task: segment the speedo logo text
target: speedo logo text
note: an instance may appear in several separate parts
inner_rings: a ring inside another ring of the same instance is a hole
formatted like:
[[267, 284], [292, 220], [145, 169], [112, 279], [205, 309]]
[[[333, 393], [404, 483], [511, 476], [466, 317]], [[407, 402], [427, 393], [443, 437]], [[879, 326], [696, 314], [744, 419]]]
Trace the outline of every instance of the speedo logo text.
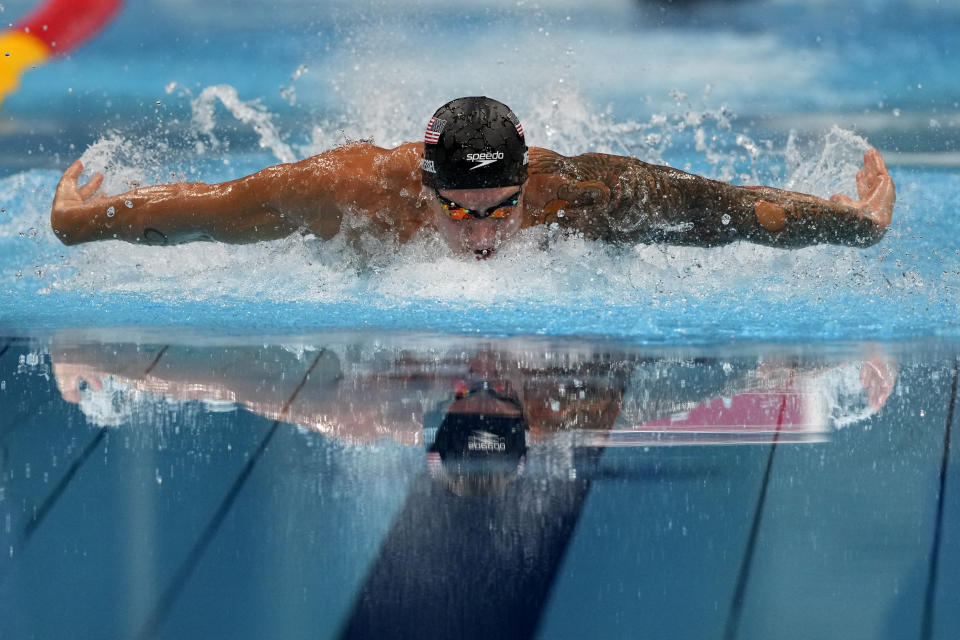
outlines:
[[498, 151], [496, 152], [468, 153], [466, 156], [467, 161], [478, 163], [469, 170], [472, 170], [485, 166], [486, 166], [504, 158], [505, 157], [503, 152]]

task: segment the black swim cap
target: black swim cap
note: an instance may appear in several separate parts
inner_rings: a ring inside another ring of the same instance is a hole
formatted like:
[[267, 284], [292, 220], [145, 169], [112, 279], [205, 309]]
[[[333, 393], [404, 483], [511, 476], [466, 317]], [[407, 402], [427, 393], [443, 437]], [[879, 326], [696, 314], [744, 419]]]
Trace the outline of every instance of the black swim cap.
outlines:
[[523, 184], [527, 177], [528, 154], [522, 127], [516, 115], [505, 105], [488, 97], [464, 97], [449, 102], [438, 109], [428, 123], [425, 137], [424, 154], [421, 164], [423, 184], [438, 189], [465, 189], [503, 187]]

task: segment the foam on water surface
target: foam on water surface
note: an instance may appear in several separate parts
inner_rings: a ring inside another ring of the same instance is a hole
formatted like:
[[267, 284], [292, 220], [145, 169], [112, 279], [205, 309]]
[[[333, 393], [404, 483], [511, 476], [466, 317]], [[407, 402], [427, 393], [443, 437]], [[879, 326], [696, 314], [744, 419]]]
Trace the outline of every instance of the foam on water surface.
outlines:
[[[824, 196], [839, 192], [855, 195], [854, 177], [868, 139], [825, 123], [817, 136], [777, 134], [753, 121], [806, 122], [804, 116], [844, 121], [822, 109], [862, 113], [889, 129], [890, 122], [937, 120], [940, 135], [952, 130], [949, 112], [929, 117], [906, 105], [922, 102], [916, 82], [903, 89], [907, 64], [888, 64], [888, 53], [847, 37], [853, 27], [828, 18], [836, 13], [827, 5], [815, 7], [806, 21], [757, 29], [754, 9], [722, 3], [700, 7], [695, 17], [611, 1], [591, 6], [507, 2], [479, 10], [450, 13], [438, 2], [383, 3], [365, 11], [341, 2], [322, 15], [304, 9], [303, 32], [291, 30], [284, 12], [240, 12], [226, 25], [222, 9], [196, 10], [195, 21], [214, 20], [209, 61], [198, 43], [172, 73], [154, 73], [167, 47], [143, 49], [126, 75], [114, 73], [98, 43], [91, 45], [93, 62], [101, 67], [108, 120], [91, 146], [77, 149], [89, 171], [104, 171], [107, 192], [180, 179], [219, 182], [365, 138], [387, 147], [422, 137], [425, 116], [450, 95], [486, 93], [507, 101], [521, 117], [530, 143], [570, 154], [595, 151], [629, 155], [739, 184], [767, 184]], [[639, 341], [757, 339], [860, 338], [956, 334], [956, 290], [960, 281], [953, 215], [960, 185], [955, 174], [894, 168], [899, 197], [892, 228], [880, 245], [864, 250], [825, 245], [787, 252], [743, 243], [712, 249], [647, 245], [619, 248], [531, 229], [493, 259], [481, 263], [458, 259], [433, 237], [421, 236], [404, 247], [357, 232], [325, 242], [309, 235], [238, 247], [203, 243], [164, 248], [109, 242], [63, 248], [49, 231], [49, 207], [59, 173], [45, 170], [21, 171], [0, 180], [0, 291], [8, 302], [0, 324], [20, 328], [130, 324], [225, 326], [231, 329], [361, 327], [493, 333], [603, 334]], [[38, 71], [41, 97], [72, 82], [70, 61]], [[270, 71], [243, 46], [260, 22], [284, 37], [256, 41], [270, 53]], [[900, 26], [865, 8], [860, 27], [896, 40]], [[132, 27], [144, 9], [134, 7], [110, 37], [139, 42], [149, 37]], [[154, 6], [157, 45], [171, 37], [166, 4]], [[443, 56], [431, 55], [439, 36], [456, 37], [458, 46]], [[149, 81], [154, 99], [118, 106]], [[923, 5], [910, 18], [921, 21], [948, 11]], [[791, 12], [788, 2], [763, 5], [764, 15]], [[891, 70], [871, 86], [863, 67]], [[946, 87], [931, 69], [925, 87]], [[941, 109], [951, 96], [938, 94], [930, 103]]]
[[[825, 245], [790, 251], [742, 243], [709, 249], [655, 245], [613, 247], [583, 239], [558, 236], [544, 228], [530, 229], [491, 260], [477, 262], [456, 258], [439, 240], [424, 233], [404, 247], [363, 233], [362, 227], [328, 241], [297, 235], [278, 241], [238, 246], [204, 243], [154, 248], [111, 241], [63, 248], [48, 231], [48, 209], [56, 174], [37, 171], [6, 178], [0, 188], [16, 215], [0, 222], [0, 237], [9, 250], [2, 274], [8, 293], [17, 297], [5, 320], [49, 326], [128, 323], [226, 325], [235, 329], [372, 326], [389, 329], [420, 329], [503, 334], [529, 333], [600, 334], [641, 341], [890, 337], [954, 332], [954, 303], [960, 259], [938, 241], [951, 227], [932, 210], [916, 208], [928, 185], [901, 181], [897, 221], [881, 245], [865, 250]], [[753, 141], [730, 125], [721, 112], [682, 110], [644, 122], [618, 122], [592, 111], [573, 93], [561, 111], [551, 101], [532, 111], [529, 128], [547, 133], [557, 148], [574, 147], [591, 139], [658, 161], [684, 139], [696, 150], [689, 158], [715, 177], [761, 181], [824, 196], [836, 191], [855, 194], [854, 178], [866, 141], [836, 128], [811, 147], [791, 138], [783, 151]], [[211, 100], [225, 102], [229, 118], [255, 119], [262, 146], [279, 158], [231, 158], [227, 172], [244, 173], [293, 153], [264, 109], [242, 104], [230, 88], [212, 87], [195, 98], [194, 148], [174, 153], [177, 168], [219, 152]], [[111, 132], [83, 153], [89, 170], [105, 171], [110, 192], [159, 181], [172, 166], [169, 144], [160, 136], [141, 142]], [[315, 127], [301, 154], [332, 146], [344, 132]], [[208, 169], [201, 179], [212, 181], [226, 177]]]

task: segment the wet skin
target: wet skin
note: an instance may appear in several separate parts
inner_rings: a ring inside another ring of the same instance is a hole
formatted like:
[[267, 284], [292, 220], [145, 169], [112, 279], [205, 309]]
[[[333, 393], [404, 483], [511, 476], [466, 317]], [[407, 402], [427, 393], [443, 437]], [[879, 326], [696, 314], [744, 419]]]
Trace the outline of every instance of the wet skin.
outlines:
[[[67, 335], [51, 344], [50, 355], [56, 385], [65, 401], [79, 405], [89, 393], [112, 388], [148, 392], [139, 400], [124, 391], [130, 402], [157, 403], [158, 409], [147, 414], [163, 413], [166, 400], [231, 402], [271, 420], [281, 419], [355, 444], [374, 444], [386, 436], [406, 445], [421, 445], [424, 421], [431, 409], [442, 405], [446, 414], [479, 414], [529, 420], [529, 442], [547, 441], [555, 434], [579, 429], [604, 430], [613, 428], [632, 378], [646, 401], [634, 405], [629, 421], [636, 425], [670, 416], [715, 399], [788, 388], [807, 394], [828, 394], [809, 404], [818, 424], [827, 418], [815, 412], [835, 405], [839, 388], [819, 386], [824, 373], [860, 367], [859, 381], [874, 411], [880, 410], [894, 391], [898, 376], [897, 360], [879, 345], [853, 359], [828, 362], [774, 356], [734, 359], [734, 369], [704, 386], [672, 384], [690, 373], [689, 360], [651, 357], [605, 349], [592, 354], [585, 351], [558, 357], [552, 348], [533, 342], [512, 346], [453, 344], [442, 349], [404, 344], [386, 345], [380, 355], [356, 368], [342, 361], [336, 352], [352, 352], [353, 342], [314, 343], [315, 357], [301, 359], [281, 346], [174, 345], [163, 348], [135, 343], [85, 343]], [[296, 402], [288, 405], [292, 379], [308, 371], [312, 372]], [[458, 390], [475, 388], [484, 381], [494, 393], [477, 391], [456, 398]], [[779, 401], [769, 407], [771, 422], [776, 425]], [[357, 342], [356, 353], [363, 353], [368, 343]], [[710, 367], [709, 358], [696, 365]]]
[[[879, 152], [869, 148], [857, 178], [858, 200], [839, 193], [828, 199], [762, 186], [735, 186], [627, 157], [590, 153], [568, 158], [547, 149], [530, 148], [529, 174], [520, 203], [508, 218], [452, 220], [443, 211], [434, 191], [422, 185], [419, 166], [424, 144], [411, 143], [385, 150], [369, 144], [350, 144], [295, 163], [273, 166], [243, 178], [219, 184], [184, 183], [144, 187], [110, 197], [99, 191], [104, 176], [96, 173], [86, 185], [78, 182], [84, 166], [78, 160], [62, 174], [51, 211], [51, 229], [65, 245], [112, 238], [142, 244], [172, 244], [199, 240], [242, 243], [279, 239], [300, 231], [327, 239], [339, 233], [346, 216], [363, 218], [365, 230], [406, 242], [423, 229], [434, 229], [455, 252], [466, 257], [489, 258], [522, 228], [538, 225], [552, 225], [560, 231], [625, 246], [649, 241], [711, 247], [741, 240], [787, 248], [826, 243], [866, 246], [879, 242], [891, 221], [896, 189]], [[503, 202], [517, 187], [448, 191], [441, 194], [465, 207], [482, 210]]]

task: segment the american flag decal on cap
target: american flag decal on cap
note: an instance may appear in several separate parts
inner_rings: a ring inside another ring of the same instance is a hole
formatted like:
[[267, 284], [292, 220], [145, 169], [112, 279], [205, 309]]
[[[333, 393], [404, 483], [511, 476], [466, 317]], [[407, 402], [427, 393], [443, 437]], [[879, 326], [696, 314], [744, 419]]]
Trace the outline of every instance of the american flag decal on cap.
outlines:
[[522, 136], [524, 135], [523, 129], [518, 118], [513, 111], [510, 111], [507, 116], [508, 118], [515, 127], [518, 133]]
[[439, 137], [443, 130], [446, 124], [446, 120], [438, 118], [431, 117], [426, 129], [425, 138], [425, 142], [431, 144], [437, 144]]

